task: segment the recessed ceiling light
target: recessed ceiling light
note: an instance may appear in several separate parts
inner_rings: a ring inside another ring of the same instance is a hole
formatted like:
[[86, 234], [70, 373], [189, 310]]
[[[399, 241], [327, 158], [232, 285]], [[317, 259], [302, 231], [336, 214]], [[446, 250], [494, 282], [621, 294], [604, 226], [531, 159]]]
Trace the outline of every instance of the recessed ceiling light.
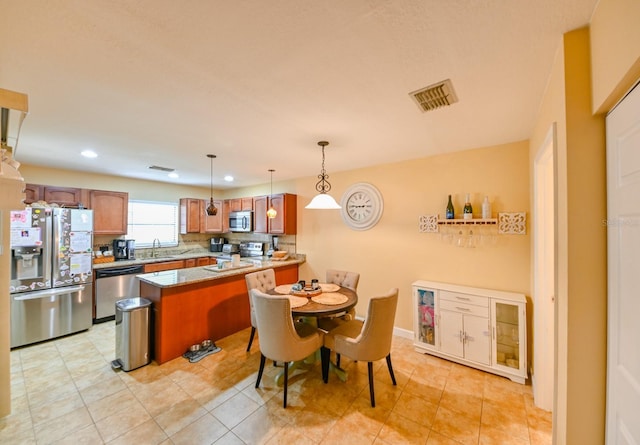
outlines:
[[168, 177], [175, 179], [179, 178], [179, 174], [174, 172], [172, 172], [168, 174]]
[[81, 153], [81, 155], [87, 158], [96, 158], [98, 155], [94, 151], [90, 150], [83, 150]]
[[224, 175], [224, 180], [227, 182], [232, 182], [234, 181], [234, 177], [230, 175], [226, 175], [225, 177]]

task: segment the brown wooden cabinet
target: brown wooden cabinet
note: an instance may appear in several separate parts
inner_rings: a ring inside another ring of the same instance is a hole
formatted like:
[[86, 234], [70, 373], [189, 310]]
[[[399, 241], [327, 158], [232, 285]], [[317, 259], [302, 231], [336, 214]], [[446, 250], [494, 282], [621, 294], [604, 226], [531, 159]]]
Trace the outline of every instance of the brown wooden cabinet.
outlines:
[[267, 211], [268, 207], [268, 196], [259, 196], [254, 198], [254, 226], [253, 231], [256, 233], [268, 233]]
[[181, 198], [179, 202], [180, 210], [180, 219], [179, 223], [180, 229], [180, 234], [195, 233], [200, 233], [200, 227], [201, 199], [187, 198]]
[[214, 205], [218, 210], [217, 214], [211, 216], [206, 214], [206, 209], [209, 204], [209, 200], [201, 200], [201, 209], [199, 217], [200, 219], [200, 233], [223, 233], [223, 200], [214, 200]]
[[62, 207], [77, 207], [81, 205], [86, 208], [87, 203], [82, 201], [82, 189], [77, 188], [50, 186], [44, 186], [44, 201], [50, 204], [56, 204]]
[[201, 257], [196, 259], [196, 265], [199, 266], [206, 266], [217, 263], [217, 261], [215, 258], [205, 257]]
[[25, 184], [25, 204], [30, 204], [42, 200], [50, 204], [56, 204], [63, 207], [71, 207], [75, 208], [80, 206], [94, 210], [94, 235], [123, 235], [127, 233], [128, 211], [128, 193], [124, 192], [107, 191], [33, 184]]
[[173, 261], [145, 264], [144, 267], [144, 271], [145, 273], [165, 271], [166, 270], [181, 269], [185, 267], [185, 260], [173, 260]]
[[230, 231], [229, 222], [230, 204], [229, 200], [224, 200], [222, 206], [222, 219], [223, 217], [222, 224], [222, 233], [227, 233]]
[[[259, 233], [282, 234], [297, 234], [297, 195], [291, 194], [275, 194], [270, 197], [266, 196], [254, 197], [254, 232]], [[267, 218], [267, 211], [271, 204], [277, 212], [276, 218], [271, 219]]]
[[121, 192], [97, 190], [88, 190], [88, 203], [87, 207], [94, 211], [94, 235], [123, 235], [127, 234], [128, 215], [128, 192]]
[[31, 204], [40, 200], [44, 200], [44, 186], [36, 184], [25, 184], [24, 193], [25, 193], [25, 197], [24, 204]]
[[205, 257], [200, 257], [198, 258], [193, 258], [185, 259], [184, 262], [184, 268], [207, 266], [211, 264], [216, 264], [216, 260], [215, 258]]
[[214, 204], [218, 209], [218, 214], [210, 216], [206, 214], [206, 207], [210, 204], [208, 200], [192, 198], [182, 198], [180, 201], [180, 234], [195, 233], [223, 233], [223, 200], [214, 200]]
[[279, 194], [271, 196], [270, 203], [277, 212], [276, 218], [268, 219], [269, 233], [274, 234], [297, 234], [297, 195], [291, 194]]
[[197, 261], [196, 263], [196, 258], [190, 258], [184, 260], [184, 268], [189, 268], [196, 267]]
[[230, 212], [241, 211], [253, 211], [253, 201], [254, 201], [253, 197], [244, 197], [242, 198], [234, 198], [227, 200], [229, 203], [229, 208]]

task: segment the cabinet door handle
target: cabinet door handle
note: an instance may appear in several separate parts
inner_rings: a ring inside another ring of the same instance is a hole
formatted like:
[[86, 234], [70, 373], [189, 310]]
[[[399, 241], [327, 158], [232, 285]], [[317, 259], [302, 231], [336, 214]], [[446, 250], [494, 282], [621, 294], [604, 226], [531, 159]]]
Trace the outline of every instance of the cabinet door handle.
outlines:
[[456, 306], [456, 309], [460, 311], [464, 311], [469, 312], [470, 310], [469, 308], [461, 307]]
[[459, 300], [466, 301], [470, 301], [470, 298], [466, 297], [464, 297], [456, 296], [455, 298]]
[[464, 335], [462, 330], [460, 330], [459, 333], [459, 341], [463, 343], [464, 343], [464, 338], [463, 334]]

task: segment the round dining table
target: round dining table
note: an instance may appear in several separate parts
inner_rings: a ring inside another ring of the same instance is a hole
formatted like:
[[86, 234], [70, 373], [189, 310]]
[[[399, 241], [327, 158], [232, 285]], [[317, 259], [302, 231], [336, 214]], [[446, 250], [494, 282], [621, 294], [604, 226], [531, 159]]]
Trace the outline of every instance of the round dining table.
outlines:
[[[293, 304], [291, 310], [293, 318], [304, 318], [307, 322], [317, 326], [317, 319], [347, 312], [357, 304], [357, 293], [349, 288], [339, 286], [339, 288], [330, 292], [340, 294], [346, 296], [346, 301], [335, 304], [325, 304], [314, 301], [314, 297], [319, 297], [323, 294], [311, 295], [307, 297], [299, 297], [300, 294], [294, 295], [285, 292], [287, 286], [290, 290], [290, 285], [283, 285], [265, 292], [271, 295], [278, 295], [282, 296], [289, 295], [293, 301], [298, 302], [302, 298], [308, 298], [307, 302], [300, 306]], [[290, 373], [304, 363], [313, 363], [318, 357], [311, 357], [302, 361], [292, 363], [289, 367]], [[335, 372], [342, 381], [346, 381], [346, 371], [334, 366], [330, 362], [330, 371]], [[283, 374], [281, 373], [275, 377], [276, 383], [281, 383], [283, 379]]]
[[340, 286], [337, 290], [330, 292], [345, 295], [346, 301], [336, 304], [325, 304], [314, 301], [314, 297], [322, 297], [322, 293], [305, 297], [300, 297], [300, 294], [292, 295], [288, 293], [283, 293], [280, 285], [277, 288], [268, 290], [267, 293], [271, 295], [288, 295], [297, 299], [303, 298], [307, 298], [307, 302], [301, 306], [297, 306], [293, 304], [291, 309], [293, 317], [313, 317], [317, 318], [330, 317], [340, 313], [346, 312], [357, 304], [357, 293], [348, 288]]

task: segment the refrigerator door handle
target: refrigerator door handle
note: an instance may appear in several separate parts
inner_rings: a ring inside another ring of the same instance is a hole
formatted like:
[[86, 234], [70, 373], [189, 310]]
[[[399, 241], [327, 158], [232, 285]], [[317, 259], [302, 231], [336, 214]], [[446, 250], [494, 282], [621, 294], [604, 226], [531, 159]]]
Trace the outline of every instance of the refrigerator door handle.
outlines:
[[16, 301], [23, 301], [36, 299], [49, 297], [58, 295], [78, 292], [84, 290], [86, 286], [80, 285], [78, 286], [73, 286], [61, 288], [44, 290], [35, 292], [30, 292], [24, 295], [15, 296], [13, 299]]

